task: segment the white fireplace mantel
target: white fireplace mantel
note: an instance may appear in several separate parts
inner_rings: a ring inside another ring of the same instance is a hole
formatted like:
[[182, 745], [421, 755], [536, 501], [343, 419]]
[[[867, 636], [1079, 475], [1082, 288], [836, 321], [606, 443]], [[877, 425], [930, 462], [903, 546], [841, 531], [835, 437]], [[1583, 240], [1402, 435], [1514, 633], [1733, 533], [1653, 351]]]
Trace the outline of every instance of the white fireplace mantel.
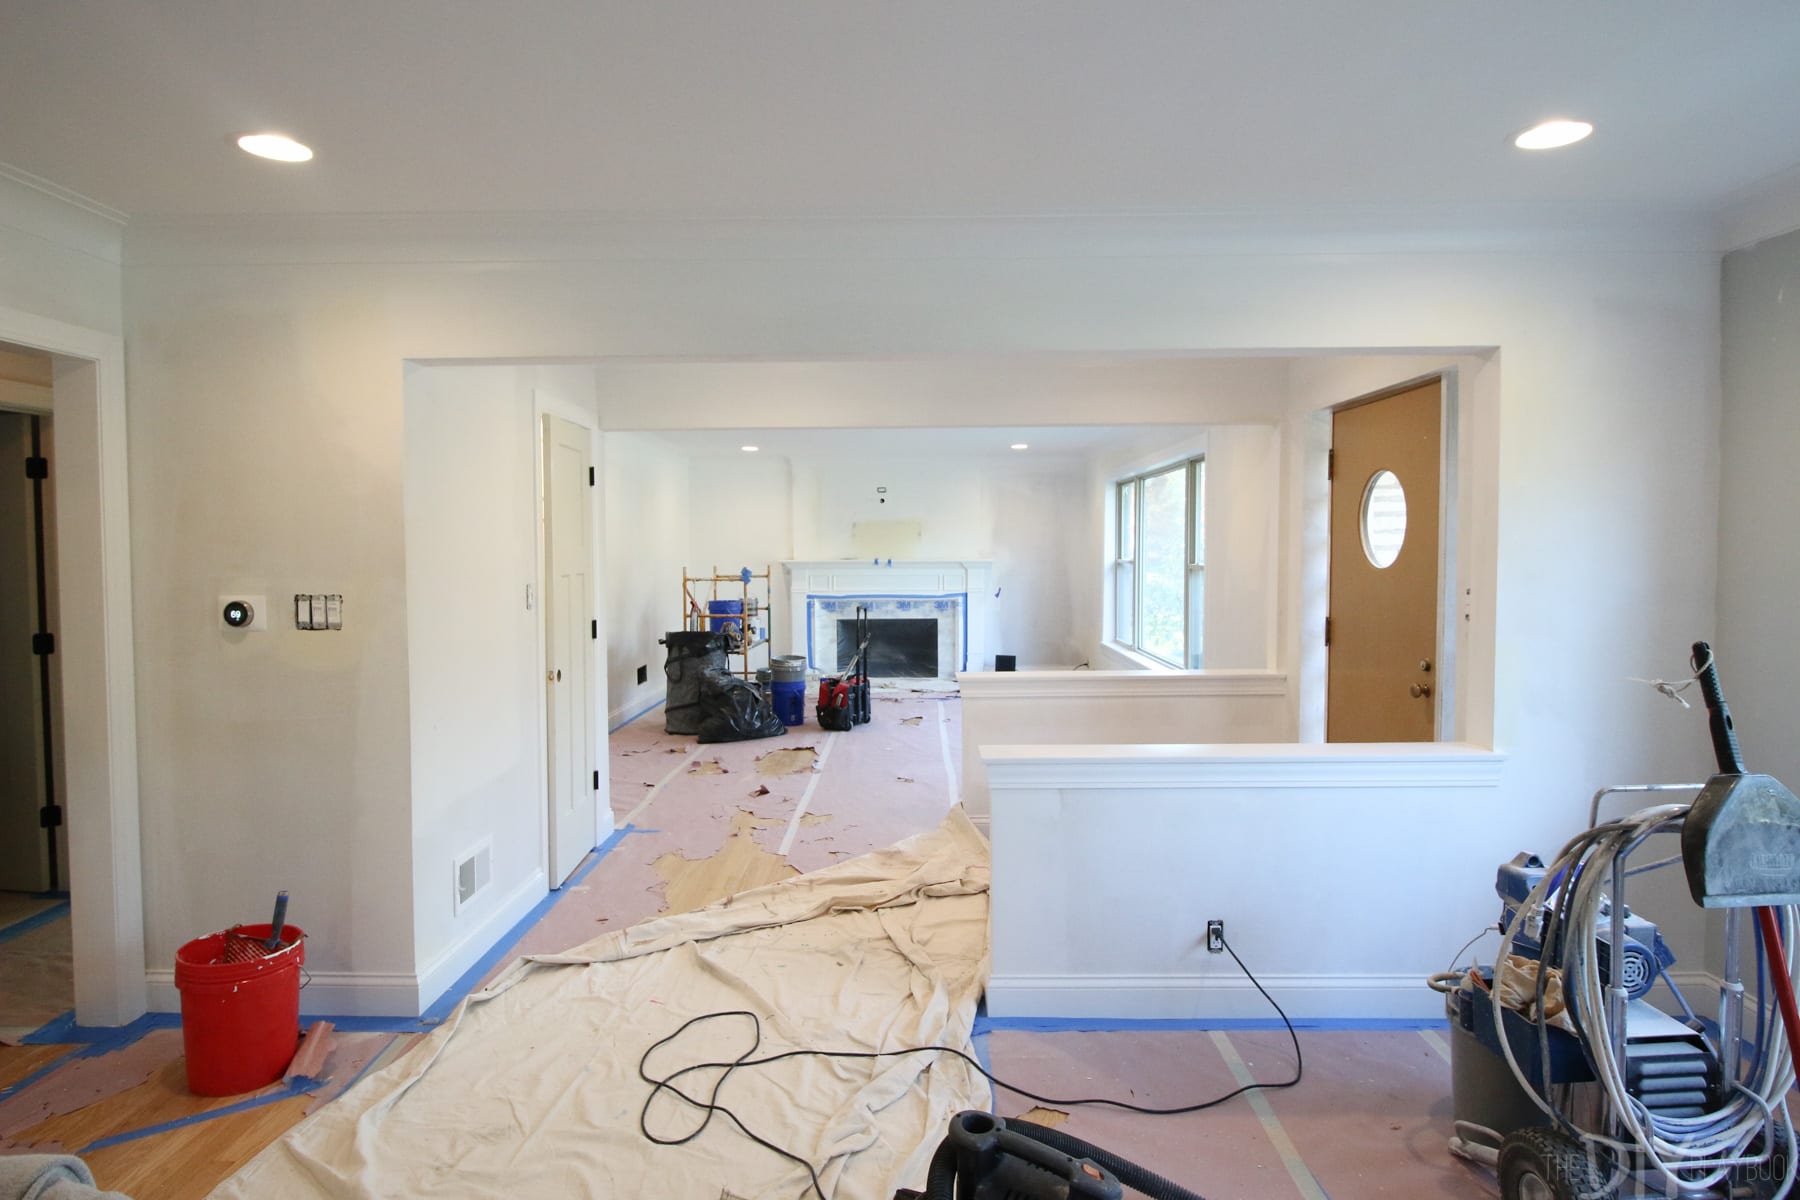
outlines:
[[[808, 653], [812, 602], [821, 598], [865, 597], [876, 598], [953, 598], [960, 607], [955, 622], [955, 651], [950, 662], [940, 661], [940, 676], [952, 679], [957, 671], [989, 669], [992, 560], [878, 560], [783, 561], [788, 578], [789, 647], [793, 653]], [[834, 670], [837, 664], [812, 661], [809, 653], [809, 665], [816, 669]]]

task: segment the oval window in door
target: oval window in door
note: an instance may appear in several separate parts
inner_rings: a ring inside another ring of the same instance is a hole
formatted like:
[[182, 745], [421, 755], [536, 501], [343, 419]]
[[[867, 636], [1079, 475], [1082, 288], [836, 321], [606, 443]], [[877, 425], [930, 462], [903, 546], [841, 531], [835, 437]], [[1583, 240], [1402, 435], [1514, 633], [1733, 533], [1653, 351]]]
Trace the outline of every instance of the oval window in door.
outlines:
[[1404, 490], [1394, 472], [1382, 470], [1372, 475], [1365, 486], [1360, 509], [1361, 540], [1365, 554], [1372, 565], [1379, 569], [1386, 569], [1396, 560], [1404, 543], [1406, 528], [1406, 503]]

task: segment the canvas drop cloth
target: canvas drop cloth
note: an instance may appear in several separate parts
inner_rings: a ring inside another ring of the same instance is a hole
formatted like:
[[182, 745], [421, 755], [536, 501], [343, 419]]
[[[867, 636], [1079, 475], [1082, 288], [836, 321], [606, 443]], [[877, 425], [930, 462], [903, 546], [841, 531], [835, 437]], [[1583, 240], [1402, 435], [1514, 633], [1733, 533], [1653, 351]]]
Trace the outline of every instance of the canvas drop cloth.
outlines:
[[[406, 1055], [294, 1128], [211, 1194], [216, 1198], [319, 1197], [656, 1197], [681, 1200], [811, 1195], [806, 1171], [750, 1141], [721, 1115], [688, 1146], [652, 1146], [639, 1133], [639, 1114], [650, 1091], [637, 1072], [643, 1051], [697, 1014], [744, 1008], [762, 1017], [762, 1055], [791, 1049], [878, 1050], [942, 1043], [973, 1053], [970, 1031], [988, 968], [988, 857], [985, 843], [958, 807], [941, 827], [881, 851], [736, 897], [698, 912], [655, 919], [558, 955], [523, 958]], [[922, 1187], [929, 1158], [955, 1111], [991, 1107], [990, 1087], [976, 1071], [949, 1055], [921, 1054], [865, 1062], [801, 1058], [735, 1073], [717, 1097], [761, 1136], [811, 1161], [833, 1200], [889, 1200], [897, 1186]], [[693, 1062], [736, 1059], [750, 1048], [750, 1023], [736, 1017], [699, 1027], [651, 1059], [652, 1075]], [[652, 1127], [667, 1136], [695, 1128], [700, 1115], [674, 1102], [659, 1102], [650, 1112]], [[717, 1073], [688, 1075], [683, 1090], [704, 1097]]]

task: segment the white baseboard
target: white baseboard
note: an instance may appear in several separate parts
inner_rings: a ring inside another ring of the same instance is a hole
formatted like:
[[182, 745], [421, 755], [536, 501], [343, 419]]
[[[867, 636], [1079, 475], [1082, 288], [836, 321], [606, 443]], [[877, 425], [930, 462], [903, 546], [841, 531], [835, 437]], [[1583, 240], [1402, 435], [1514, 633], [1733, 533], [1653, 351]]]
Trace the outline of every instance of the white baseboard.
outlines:
[[[1280, 1019], [1247, 978], [1212, 975], [996, 975], [989, 980], [986, 993], [988, 1014], [997, 1017], [1205, 1020]], [[1445, 1013], [1443, 997], [1429, 990], [1422, 975], [1289, 975], [1262, 977], [1262, 983], [1292, 1019], [1441, 1019]]]
[[666, 688], [639, 694], [627, 699], [622, 705], [609, 711], [607, 725], [609, 732], [614, 731], [643, 715], [663, 702], [666, 697]]
[[[417, 1017], [426, 1011], [461, 975], [472, 967], [547, 894], [544, 873], [539, 869], [494, 906], [490, 913], [456, 942], [436, 956], [420, 974], [306, 971], [300, 997], [300, 1011], [307, 1016]], [[149, 1012], [179, 1012], [180, 998], [172, 969], [146, 970]]]
[[[411, 975], [338, 972], [308, 972], [300, 996], [302, 1014], [320, 1016], [417, 1017], [422, 1010], [418, 1004], [419, 990], [416, 977]], [[149, 1012], [180, 1012], [180, 998], [171, 969], [146, 971]]]
[[417, 982], [417, 1008], [411, 1016], [424, 1012], [549, 893], [544, 872], [539, 868], [494, 905], [488, 915], [421, 969]]

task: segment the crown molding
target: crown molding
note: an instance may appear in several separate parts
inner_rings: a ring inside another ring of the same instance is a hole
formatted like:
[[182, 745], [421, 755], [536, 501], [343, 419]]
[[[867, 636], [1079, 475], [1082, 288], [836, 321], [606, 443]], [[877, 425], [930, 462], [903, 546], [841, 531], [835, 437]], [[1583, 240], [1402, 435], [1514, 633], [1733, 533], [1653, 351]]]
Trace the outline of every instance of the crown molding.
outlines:
[[1727, 252], [1747, 247], [1800, 229], [1800, 163], [1735, 193], [1725, 204], [1720, 224], [1721, 249]]
[[22, 232], [118, 265], [122, 260], [122, 233], [127, 221], [126, 215], [84, 196], [0, 161], [0, 223]]
[[1588, 206], [1435, 207], [1345, 206], [1336, 208], [1065, 216], [676, 219], [595, 214], [320, 214], [133, 217], [126, 230], [126, 266], [355, 263], [364, 264], [441, 264], [800, 260], [835, 261], [1142, 259], [1247, 255], [1637, 252], [1717, 253], [1718, 226], [1714, 215], [1694, 212], [1632, 212]]

